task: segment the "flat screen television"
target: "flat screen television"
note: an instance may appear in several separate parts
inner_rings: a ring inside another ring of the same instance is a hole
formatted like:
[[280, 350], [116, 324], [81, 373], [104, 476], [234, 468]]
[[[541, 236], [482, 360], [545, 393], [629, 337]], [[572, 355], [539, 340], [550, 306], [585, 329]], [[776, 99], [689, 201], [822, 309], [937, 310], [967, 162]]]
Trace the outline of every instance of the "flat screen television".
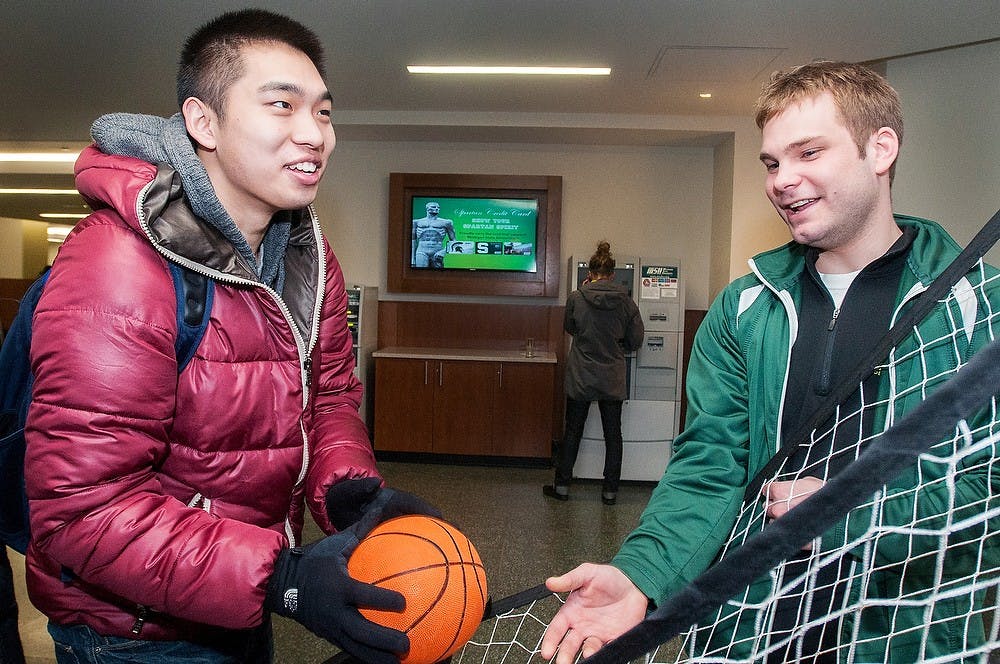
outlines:
[[538, 201], [534, 198], [509, 199], [438, 196], [413, 196], [412, 201], [411, 241], [412, 249], [410, 267], [417, 269], [473, 270], [499, 270], [536, 273], [537, 265], [535, 250], [538, 215]]
[[554, 176], [518, 176], [391, 173], [390, 180], [388, 258], [388, 290], [397, 292], [492, 295], [557, 296], [559, 285], [559, 223], [561, 203], [561, 178]]

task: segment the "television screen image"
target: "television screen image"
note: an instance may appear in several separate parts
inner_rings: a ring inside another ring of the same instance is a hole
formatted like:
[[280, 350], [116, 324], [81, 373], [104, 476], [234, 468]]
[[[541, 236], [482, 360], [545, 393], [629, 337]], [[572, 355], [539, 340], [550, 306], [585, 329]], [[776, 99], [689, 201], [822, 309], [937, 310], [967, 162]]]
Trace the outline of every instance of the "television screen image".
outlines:
[[453, 197], [443, 196], [413, 196], [412, 201], [412, 213], [410, 267], [415, 269], [444, 270], [495, 270], [534, 273], [537, 269], [535, 249], [538, 221], [538, 199]]
[[386, 246], [387, 292], [457, 295], [544, 297], [555, 298], [559, 293], [560, 259], [561, 177], [544, 175], [452, 174], [444, 173], [390, 173]]

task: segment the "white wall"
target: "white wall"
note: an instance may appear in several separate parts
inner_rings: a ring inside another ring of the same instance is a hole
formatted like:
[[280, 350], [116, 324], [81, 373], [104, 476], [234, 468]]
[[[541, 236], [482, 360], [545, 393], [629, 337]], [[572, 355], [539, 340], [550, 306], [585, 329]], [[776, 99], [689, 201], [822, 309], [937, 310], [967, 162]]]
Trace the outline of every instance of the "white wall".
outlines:
[[[731, 245], [729, 249], [729, 281], [749, 272], [747, 262], [750, 257], [760, 252], [788, 242], [790, 238], [787, 228], [770, 203], [764, 192], [765, 171], [759, 159], [760, 147], [760, 131], [751, 117], [739, 118], [735, 126], [735, 144], [733, 148], [733, 206], [731, 226]], [[715, 294], [727, 284], [712, 281]]]
[[[1000, 41], [901, 59], [889, 63], [886, 76], [902, 98], [904, 114], [904, 139], [894, 187], [894, 202], [896, 211], [930, 218], [941, 222], [963, 246], [1000, 206], [1000, 50]], [[988, 257], [995, 264], [1000, 264], [1000, 250], [994, 249]]]
[[[683, 148], [608, 146], [401, 142], [340, 142], [315, 207], [349, 281], [379, 286], [381, 299], [391, 299], [394, 295], [386, 293], [386, 224], [389, 172], [425, 172], [558, 175], [563, 177], [561, 272], [564, 276], [570, 255], [591, 255], [600, 239], [608, 239], [616, 255], [679, 257], [688, 280], [687, 307], [706, 308], [708, 304], [708, 276], [712, 221], [713, 151], [711, 147]], [[566, 296], [566, 283], [561, 284], [560, 300]]]
[[[618, 254], [681, 256], [687, 278], [687, 307], [704, 309], [727, 282], [747, 272], [748, 257], [788, 241], [788, 232], [763, 193], [764, 172], [759, 160], [760, 134], [748, 111], [745, 117], [654, 117], [498, 115], [490, 117], [429, 117], [401, 114], [353, 114], [353, 124], [493, 124], [511, 126], [593, 127], [715, 132], [731, 136], [714, 148], [656, 148], [560, 145], [442, 143], [342, 142], [316, 205], [350, 279], [380, 286], [386, 299], [384, 242], [388, 175], [390, 171], [554, 174], [563, 176], [562, 263], [574, 254], [589, 254], [597, 240], [607, 237]], [[1000, 42], [898, 59], [887, 64], [886, 76], [902, 97], [906, 124], [903, 150], [894, 188], [895, 210], [939, 220], [964, 244], [1000, 205], [1000, 73]], [[1000, 249], [989, 254], [994, 263], [1000, 264]]]
[[[338, 113], [338, 122], [357, 126], [432, 125], [528, 127], [709, 133], [724, 137], [715, 147], [662, 147], [367, 141], [340, 141], [315, 207], [351, 282], [380, 286], [382, 299], [395, 297], [386, 293], [385, 249], [388, 177], [391, 171], [559, 175], [563, 176], [562, 273], [570, 255], [589, 255], [599, 239], [607, 238], [618, 255], [680, 256], [687, 280], [687, 307], [703, 309], [727, 282], [747, 271], [746, 260], [755, 253], [788, 241], [788, 233], [763, 194], [764, 171], [758, 160], [760, 134], [751, 117], [703, 117], [506, 114], [416, 114], [377, 112]], [[893, 60], [885, 73], [902, 96], [907, 131], [893, 193], [897, 211], [938, 219], [964, 244], [1000, 204], [1000, 42]], [[3, 234], [11, 225], [0, 223], [0, 272], [7, 273], [21, 260], [13, 238]], [[989, 256], [1000, 265], [1000, 249]]]
[[50, 244], [47, 240], [47, 222], [5, 218], [0, 218], [0, 278], [35, 278], [49, 264]]
[[[894, 209], [899, 212], [939, 220], [963, 246], [1000, 206], [1000, 102], [1000, 41], [894, 60], [888, 63], [885, 76], [901, 96], [904, 114], [904, 142], [894, 186]], [[750, 116], [734, 122], [735, 135], [729, 280], [747, 272], [746, 260], [755, 253], [789, 241], [787, 231], [763, 193], [764, 173], [758, 159], [760, 134]], [[709, 275], [713, 295], [725, 281], [715, 268]], [[1000, 248], [992, 249], [987, 259], [1000, 266]], [[713, 244], [712, 251], [726, 250], [723, 243]]]
[[23, 246], [21, 221], [7, 218], [0, 218], [0, 278], [23, 278]]

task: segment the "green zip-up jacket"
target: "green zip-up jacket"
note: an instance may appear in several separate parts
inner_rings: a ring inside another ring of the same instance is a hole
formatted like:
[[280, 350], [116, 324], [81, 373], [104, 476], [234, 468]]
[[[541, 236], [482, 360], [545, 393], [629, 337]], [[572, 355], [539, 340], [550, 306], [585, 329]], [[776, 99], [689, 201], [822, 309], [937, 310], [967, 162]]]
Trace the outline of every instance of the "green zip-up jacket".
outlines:
[[[758, 255], [749, 261], [753, 272], [732, 282], [714, 301], [695, 338], [686, 383], [688, 406], [685, 428], [675, 441], [674, 454], [641, 519], [612, 561], [653, 602], [661, 602], [710, 567], [734, 530], [748, 483], [781, 446], [781, 422], [790, 354], [797, 332], [797, 315], [806, 247], [792, 243]], [[936, 339], [957, 326], [960, 332], [951, 342], [932, 345], [921, 355], [896, 363], [892, 380], [882, 380], [890, 406], [875, 415], [876, 426], [888, 427], [922, 400], [921, 390], [910, 390], [928, 375], [952, 371], [992, 339], [984, 324], [972, 325], [988, 306], [995, 312], [1000, 304], [1000, 283], [977, 289], [984, 277], [977, 268], [966, 275], [952, 290], [968, 294], [955, 306], [939, 305], [919, 326], [921, 340]], [[905, 630], [929, 622], [923, 608], [873, 607], [848, 617], [841, 625], [846, 640], [856, 642], [853, 661], [888, 661], [908, 664], [982, 642], [982, 620], [964, 620], [983, 599], [969, 593], [937, 604], [926, 651]], [[892, 320], [945, 269], [961, 249], [936, 222], [896, 214], [896, 223], [918, 229], [900, 283]], [[938, 539], [897, 536], [881, 538], [874, 553], [878, 570], [871, 575], [867, 597], [886, 598], [927, 588], [932, 571], [920, 571], [911, 559], [937, 543]], [[943, 482], [932, 482], [946, 472], [945, 464], [922, 463], [887, 487], [888, 496], [899, 486], [901, 498], [883, 503], [883, 518], [909, 523], [915, 508], [912, 488], [923, 480], [918, 505], [941, 506]], [[963, 472], [956, 478], [957, 514], [966, 503], [982, 510], [984, 499], [997, 501], [1000, 486], [990, 486], [988, 468]], [[850, 534], [863, 533], [871, 521], [860, 507], [821, 540], [834, 546]], [[947, 555], [945, 574], [952, 568], [957, 576], [975, 568], [977, 554], [958, 547]], [[714, 639], [730, 640], [732, 629], [753, 634], [753, 613], [748, 613], [743, 625], [739, 620], [715, 621]], [[912, 334], [893, 351], [901, 359], [919, 343]], [[751, 587], [748, 600], [759, 599], [771, 584], [765, 577]], [[995, 544], [981, 555], [999, 556]], [[849, 597], [856, 598], [861, 589], [848, 587]]]

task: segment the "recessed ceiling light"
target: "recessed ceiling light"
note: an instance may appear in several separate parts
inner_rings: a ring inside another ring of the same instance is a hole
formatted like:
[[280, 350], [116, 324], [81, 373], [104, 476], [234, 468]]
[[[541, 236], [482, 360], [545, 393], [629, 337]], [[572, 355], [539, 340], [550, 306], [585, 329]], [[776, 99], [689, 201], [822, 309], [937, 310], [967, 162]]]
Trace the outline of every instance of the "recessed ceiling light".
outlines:
[[91, 213], [40, 213], [39, 216], [48, 219], [81, 219], [87, 217]]
[[410, 65], [406, 69], [413, 74], [468, 74], [491, 75], [564, 75], [610, 76], [610, 68], [604, 67], [568, 67], [546, 66], [436, 66]]
[[699, 94], [700, 99], [701, 98], [706, 99], [712, 98], [712, 93], [704, 92]]
[[78, 191], [74, 189], [56, 189], [34, 188], [0, 188], [0, 194], [23, 195], [79, 195]]
[[79, 152], [37, 153], [22, 153], [0, 152], [0, 162], [28, 162], [32, 163], [55, 162], [75, 162], [79, 155]]
[[61, 243], [65, 241], [67, 235], [72, 229], [72, 227], [66, 226], [55, 226], [49, 225], [46, 230], [48, 242], [57, 243]]

